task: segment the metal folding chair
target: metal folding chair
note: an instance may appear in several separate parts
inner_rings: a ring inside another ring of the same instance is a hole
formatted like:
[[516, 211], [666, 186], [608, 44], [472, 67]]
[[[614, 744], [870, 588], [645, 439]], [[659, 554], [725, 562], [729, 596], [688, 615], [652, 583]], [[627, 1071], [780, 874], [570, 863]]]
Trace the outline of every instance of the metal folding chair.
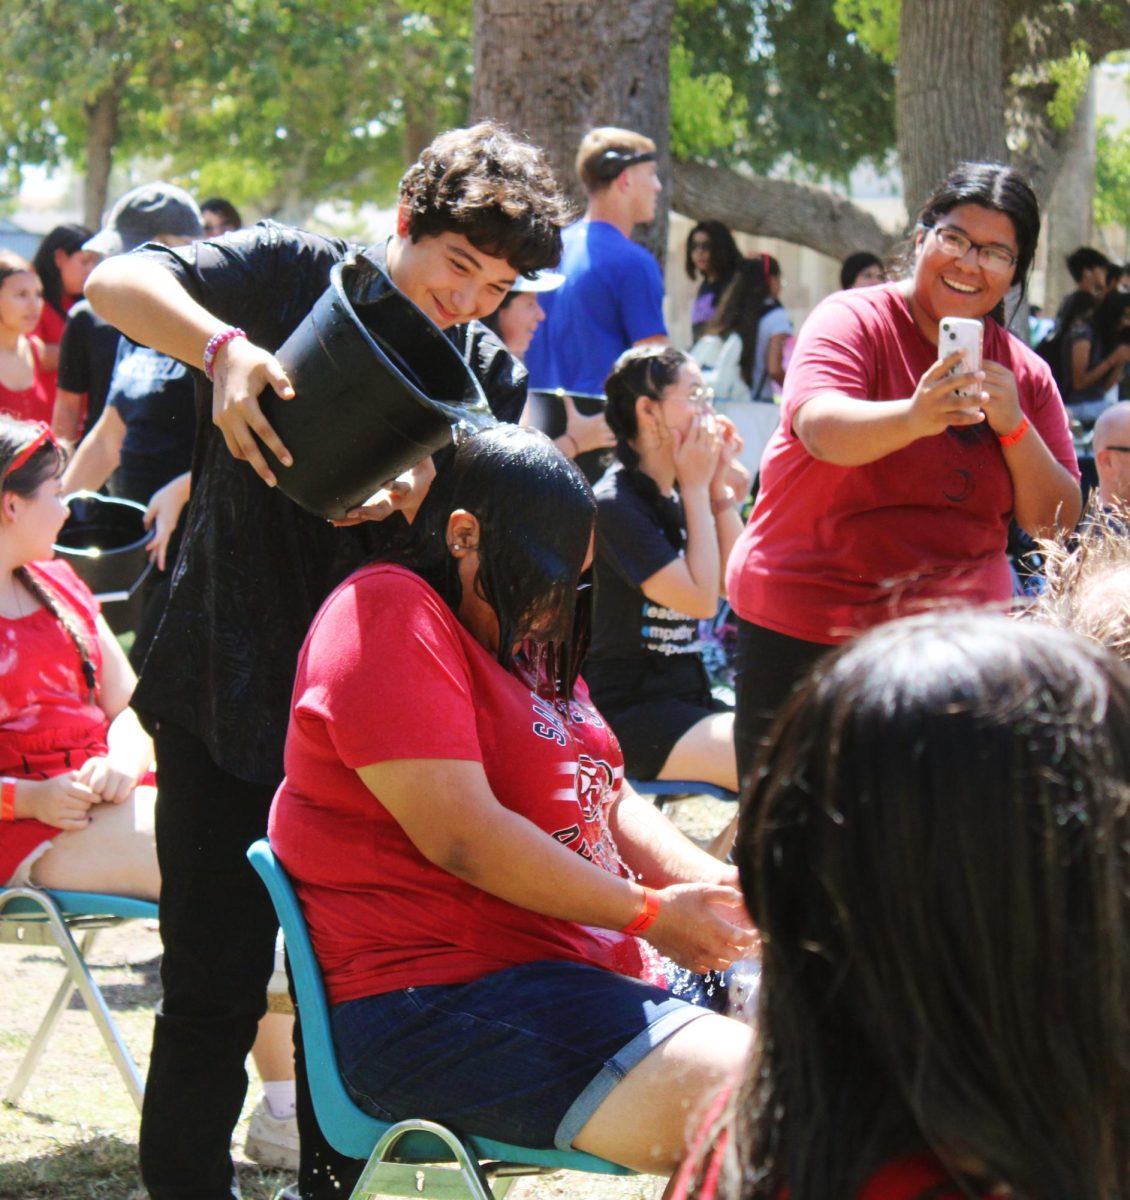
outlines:
[[329, 1011], [321, 973], [312, 948], [304, 918], [288, 876], [264, 838], [249, 847], [248, 858], [267, 886], [282, 926], [294, 986], [314, 1109], [325, 1138], [341, 1154], [368, 1162], [349, 1200], [366, 1200], [374, 1196], [429, 1197], [439, 1200], [457, 1196], [481, 1200], [501, 1200], [517, 1177], [566, 1169], [606, 1175], [631, 1175], [632, 1170], [581, 1152], [527, 1149], [479, 1137], [464, 1137], [437, 1123], [415, 1118], [390, 1125], [364, 1112], [353, 1102], [339, 1074], [330, 1026]]
[[[139, 1112], [144, 1088], [142, 1077], [124, 1042], [102, 994], [86, 962], [98, 930], [132, 919], [156, 919], [158, 905], [148, 901], [91, 893], [67, 891], [48, 891], [28, 886], [0, 887], [0, 943], [53, 946], [61, 953], [67, 972], [52, 1000], [3, 1099], [9, 1104], [17, 1103], [61, 1015], [77, 988]], [[81, 934], [81, 941], [76, 943], [74, 933]]]

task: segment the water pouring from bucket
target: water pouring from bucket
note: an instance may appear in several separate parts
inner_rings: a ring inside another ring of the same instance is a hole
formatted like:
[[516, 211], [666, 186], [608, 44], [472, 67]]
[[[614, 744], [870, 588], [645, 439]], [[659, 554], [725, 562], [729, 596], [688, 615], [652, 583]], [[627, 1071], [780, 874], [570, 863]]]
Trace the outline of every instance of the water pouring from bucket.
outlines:
[[495, 423], [480, 384], [444, 332], [396, 288], [385, 272], [363, 253], [333, 267], [327, 291], [276, 354], [296, 392], [292, 400], [280, 400], [269, 387], [259, 398], [265, 415], [294, 457], [294, 465], [286, 468], [263, 444], [263, 452], [278, 480], [279, 489], [305, 509], [331, 520], [342, 520], [393, 479], [450, 443]]

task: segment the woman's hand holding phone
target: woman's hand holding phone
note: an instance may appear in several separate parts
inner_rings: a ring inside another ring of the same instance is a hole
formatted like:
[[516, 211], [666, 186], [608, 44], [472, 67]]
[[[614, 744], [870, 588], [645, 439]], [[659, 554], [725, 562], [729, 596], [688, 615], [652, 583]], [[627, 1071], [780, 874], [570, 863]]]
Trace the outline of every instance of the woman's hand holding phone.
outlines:
[[952, 374], [962, 361], [961, 351], [955, 351], [933, 364], [921, 377], [911, 400], [908, 416], [917, 437], [931, 436], [943, 432], [948, 426], [967, 426], [981, 423], [987, 418], [980, 404], [980, 396], [973, 398], [963, 393], [973, 389], [979, 390], [984, 376], [983, 372]]

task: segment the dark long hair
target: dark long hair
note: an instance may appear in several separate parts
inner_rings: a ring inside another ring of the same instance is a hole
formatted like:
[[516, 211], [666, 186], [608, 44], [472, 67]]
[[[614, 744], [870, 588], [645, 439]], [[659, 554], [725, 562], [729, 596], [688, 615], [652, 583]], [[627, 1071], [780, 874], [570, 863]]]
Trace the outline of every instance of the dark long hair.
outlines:
[[1101, 351], [1104, 356], [1109, 354], [1130, 335], [1123, 329], [1122, 322], [1125, 314], [1130, 308], [1130, 293], [1112, 291], [1105, 296], [1096, 309], [1094, 316], [1094, 326]]
[[32, 264], [42, 283], [44, 299], [60, 317], [66, 317], [66, 312], [63, 306], [63, 294], [61, 274], [55, 259], [55, 252], [61, 249], [69, 256], [80, 250], [93, 235], [86, 227], [76, 224], [62, 224], [53, 228], [42, 240], [35, 254]]
[[[41, 426], [0, 413], [0, 492], [11, 492], [23, 498], [30, 498], [42, 484], [61, 475], [66, 463], [66, 453], [51, 439], [46, 440], [15, 471], [9, 471], [9, 466], [41, 433]], [[93, 649], [89, 644], [87, 633], [77, 615], [63, 598], [25, 565], [16, 568], [15, 575], [20, 581], [58, 621], [72, 641], [80, 660], [81, 671], [88, 690], [87, 703], [95, 703], [98, 681]]]
[[862, 636], [826, 661], [785, 710], [769, 750], [747, 782], [735, 855], [748, 905], [765, 939], [756, 1051], [735, 1099], [722, 1197], [778, 1200], [786, 1186], [791, 1200], [852, 1200], [872, 1172], [901, 1155], [929, 1150], [971, 1196], [1001, 1183], [1026, 1200], [1130, 1196], [1130, 674], [1102, 648], [1070, 633], [990, 615], [948, 612], [894, 622]]
[[653, 511], [668, 542], [678, 551], [685, 545], [685, 530], [676, 504], [662, 494], [654, 480], [640, 469], [640, 457], [631, 444], [639, 435], [636, 401], [642, 395], [661, 401], [663, 391], [676, 382], [681, 369], [692, 360], [687, 354], [668, 345], [648, 344], [626, 350], [618, 358], [604, 384], [606, 400], [605, 419], [617, 439], [615, 454], [624, 469], [624, 479]]
[[[1012, 285], [1019, 286], [1022, 299], [1026, 294], [1040, 232], [1041, 220], [1037, 198], [1026, 178], [1014, 168], [1005, 164], [989, 162], [960, 162], [935, 188], [923, 204], [916, 219], [918, 228], [932, 229], [941, 216], [962, 205], [974, 205], [1000, 212], [1010, 218], [1017, 240], [1018, 254]], [[1003, 302], [991, 315], [1003, 324]]]
[[710, 259], [713, 276], [719, 287], [724, 287], [743, 258], [732, 234], [722, 222], [715, 220], [705, 220], [697, 223], [692, 229], [687, 237], [685, 254], [685, 268], [688, 279], [694, 281], [698, 276], [692, 260], [691, 244], [696, 235], [705, 234], [710, 240]]
[[445, 541], [450, 512], [462, 508], [477, 517], [480, 526], [478, 587], [499, 620], [498, 662], [509, 669], [513, 663], [513, 646], [527, 637], [534, 622], [544, 626], [538, 640], [545, 644], [547, 669], [560, 697], [571, 697], [582, 651], [575, 622], [580, 575], [594, 527], [597, 502], [585, 477], [541, 432], [517, 426], [501, 425], [464, 439], [441, 468], [414, 523], [409, 544], [395, 555], [429, 582], [456, 614], [463, 598], [457, 563]]
[[781, 270], [778, 260], [768, 254], [761, 254], [751, 259], [743, 259], [736, 271], [733, 280], [719, 301], [717, 311], [707, 327], [708, 332], [724, 337], [736, 332], [741, 339], [740, 375], [747, 385], [754, 387], [753, 370], [755, 364], [759, 327], [765, 312], [780, 305], [770, 297], [769, 278], [780, 278]]

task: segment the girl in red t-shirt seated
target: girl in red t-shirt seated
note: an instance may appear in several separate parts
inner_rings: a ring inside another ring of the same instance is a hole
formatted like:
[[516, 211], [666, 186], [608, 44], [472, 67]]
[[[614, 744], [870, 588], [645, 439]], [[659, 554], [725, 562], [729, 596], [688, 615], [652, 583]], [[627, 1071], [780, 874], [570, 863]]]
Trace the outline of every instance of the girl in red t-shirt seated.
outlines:
[[332, 594], [316, 616], [300, 655], [285, 753], [286, 778], [271, 809], [270, 840], [295, 881], [329, 993], [339, 1066], [357, 1102], [383, 1118], [427, 1117], [519, 1145], [575, 1147], [642, 1170], [669, 1172], [684, 1154], [688, 1123], [747, 1053], [747, 1028], [674, 996], [661, 984], [656, 949], [695, 971], [722, 968], [748, 954], [755, 937], [742, 908], [735, 869], [706, 855], [624, 785], [620, 750], [577, 674], [576, 585], [592, 554], [595, 501], [581, 473], [540, 433], [508, 425], [461, 443], [420, 511], [404, 566], [385, 562], [360, 569]]
[[97, 601], [66, 562], [52, 561], [53, 542], [68, 514], [61, 493], [62, 454], [47, 428], [0, 416], [0, 777], [0, 880], [157, 899], [160, 884], [153, 834], [154, 787], [138, 786], [152, 762], [152, 746], [129, 706], [135, 679], [124, 654], [98, 612]]
[[823, 664], [792, 701], [745, 802], [735, 854], [750, 909], [764, 937], [757, 1046], [722, 1123], [723, 1149], [717, 1136], [675, 1195], [730, 1200], [914, 1200], [998, 1195], [1034, 1200], [1130, 1196], [1130, 674], [1101, 647], [1065, 632], [994, 615], [953, 613], [914, 616], [867, 633]]

